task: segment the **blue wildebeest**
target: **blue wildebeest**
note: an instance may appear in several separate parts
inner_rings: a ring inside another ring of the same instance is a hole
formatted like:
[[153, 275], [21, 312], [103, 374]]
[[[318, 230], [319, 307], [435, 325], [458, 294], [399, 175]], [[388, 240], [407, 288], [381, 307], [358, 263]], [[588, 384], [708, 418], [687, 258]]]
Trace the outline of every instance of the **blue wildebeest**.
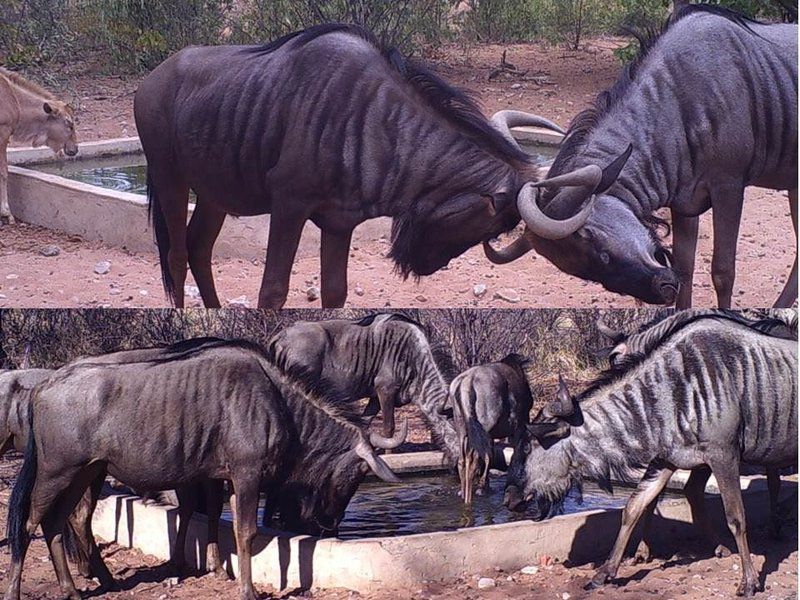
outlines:
[[[32, 388], [49, 378], [53, 371], [49, 369], [18, 369], [0, 372], [0, 457], [11, 447], [22, 453], [26, 445], [29, 431], [29, 400]], [[70, 514], [65, 531], [68, 552], [82, 575], [86, 577], [97, 577], [103, 587], [107, 589], [114, 586], [113, 578], [102, 559], [92, 562], [91, 556], [99, 557], [99, 553], [93, 555], [94, 538], [91, 527], [91, 518], [98, 495], [92, 495], [91, 491], [87, 491], [81, 498], [74, 511]], [[95, 486], [94, 491], [98, 493], [102, 482], [102, 478]]]
[[[331, 389], [351, 399], [371, 398], [363, 415], [372, 417], [381, 408], [384, 436], [391, 437], [395, 428], [394, 409], [412, 402], [418, 407], [432, 432], [434, 442], [442, 449], [452, 465], [458, 458], [458, 439], [452, 423], [444, 417], [441, 410], [447, 400], [447, 385], [423, 327], [418, 323], [400, 314], [375, 314], [356, 321], [336, 320], [297, 323], [277, 333], [268, 344], [268, 358], [291, 379], [316, 389]], [[441, 356], [438, 362], [443, 362], [447, 357]]]
[[18, 74], [0, 67], [0, 226], [4, 218], [14, 224], [14, 219], [9, 207], [7, 186], [8, 178], [7, 148], [12, 138], [18, 142], [39, 146], [46, 145], [57, 153], [62, 152], [73, 157], [78, 151], [74, 126], [74, 113], [72, 107], [61, 101], [48, 91]]
[[528, 423], [533, 401], [531, 391], [524, 370], [527, 359], [513, 352], [497, 362], [472, 367], [455, 378], [450, 385], [450, 400], [453, 410], [453, 419], [459, 440], [458, 472], [461, 483], [461, 495], [465, 504], [470, 504], [477, 478], [479, 488], [487, 488], [490, 463], [493, 455], [493, 440], [507, 438], [514, 445]]
[[89, 484], [105, 473], [138, 490], [172, 489], [208, 481], [230, 480], [235, 494], [234, 524], [240, 573], [240, 592], [243, 600], [255, 600], [251, 571], [251, 542], [255, 534], [260, 487], [268, 488], [284, 519], [293, 520], [308, 530], [335, 530], [353, 493], [370, 470], [386, 481], [398, 480], [375, 450], [363, 430], [361, 422], [344, 399], [318, 396], [297, 389], [266, 359], [259, 348], [246, 342], [205, 339], [185, 341], [166, 348], [121, 352], [95, 358], [80, 359], [58, 370], [44, 383], [36, 388], [31, 403], [31, 429], [23, 466], [12, 494], [9, 513], [9, 539], [13, 556], [5, 600], [18, 600], [23, 562], [31, 536], [41, 523], [62, 591], [72, 599], [80, 598], [67, 568], [61, 538], [64, 521]]
[[[431, 274], [471, 247], [515, 226], [520, 219], [514, 202], [522, 184], [537, 179], [538, 169], [508, 134], [508, 125], [535, 124], [561, 131], [556, 125], [536, 116], [513, 112], [498, 113], [492, 123], [484, 117], [473, 99], [394, 50], [382, 51], [372, 35], [354, 25], [326, 24], [288, 35], [264, 46], [189, 47], [166, 60], [143, 81], [136, 92], [133, 112], [148, 164], [148, 195], [166, 292], [176, 306], [183, 306], [187, 259], [206, 307], [220, 306], [211, 271], [211, 252], [226, 215], [271, 214], [266, 264], [258, 299], [260, 308], [281, 308], [287, 296], [291, 268], [304, 224], [311, 219], [321, 230], [321, 291], [323, 307], [342, 307], [347, 294], [347, 263], [352, 232], [359, 223], [380, 216], [393, 217], [391, 256], [402, 276]], [[195, 191], [198, 200], [187, 230], [188, 189]]]
[[[767, 311], [769, 318], [763, 318], [763, 314], [754, 320], [738, 312], [722, 311], [715, 309], [682, 310], [669, 316], [662, 315], [628, 333], [612, 329], [599, 320], [597, 324], [598, 329], [614, 343], [608, 357], [612, 370], [625, 371], [627, 364], [641, 360], [657, 346], [665, 336], [693, 321], [709, 317], [729, 320], [773, 336], [797, 341], [797, 311], [790, 309], [774, 309]], [[690, 505], [694, 525], [699, 528], [703, 540], [712, 548], [718, 557], [730, 555], [730, 551], [720, 540], [707, 517], [705, 503], [705, 487], [712, 473], [706, 464], [693, 468], [683, 490]], [[766, 471], [770, 496], [772, 535], [778, 538], [782, 524], [779, 500], [780, 482], [780, 473], [778, 469], [768, 467]], [[648, 538], [650, 518], [655, 510], [657, 501], [653, 501], [650, 509], [644, 515], [643, 537], [635, 554], [636, 560], [647, 562], [651, 558], [650, 544]]]
[[555, 513], [571, 486], [589, 478], [610, 489], [611, 478], [626, 481], [643, 476], [623, 511], [621, 528], [611, 555], [593, 578], [593, 585], [600, 585], [615, 577], [633, 528], [662, 490], [675, 470], [708, 466], [715, 475], [742, 564], [742, 578], [736, 593], [752, 595], [759, 581], [749, 552], [739, 480], [740, 463], [779, 468], [797, 463], [797, 342], [763, 333], [758, 327], [708, 315], [669, 332], [644, 356], [628, 361], [625, 368], [601, 377], [577, 398], [573, 398], [562, 381], [556, 399], [545, 407], [529, 426], [525, 438], [518, 443], [508, 473], [505, 502], [510, 509], [520, 510], [533, 500], [541, 518]]
[[[712, 277], [720, 308], [730, 307], [735, 271], [735, 254], [745, 186], [755, 185], [789, 192], [793, 223], [797, 232], [797, 24], [765, 25], [749, 21], [721, 8], [694, 4], [682, 10], [661, 35], [642, 41], [641, 55], [624, 69], [616, 84], [598, 96], [593, 107], [575, 117], [546, 180], [525, 186], [519, 196], [518, 208], [527, 226], [525, 233], [503, 250], [496, 251], [485, 243], [486, 254], [495, 262], [509, 262], [533, 248], [565, 272], [603, 284], [608, 290], [631, 295], [650, 303], [690, 306], [699, 215], [712, 208], [714, 240]], [[674, 264], [655, 232], [663, 221], [654, 214], [659, 209], [669, 209], [672, 223]], [[797, 292], [797, 259], [776, 306], [791, 306]], [[617, 178], [606, 177], [599, 166], [631, 154]], [[569, 226], [559, 219], [575, 214], [583, 203], [592, 208], [584, 219]]]

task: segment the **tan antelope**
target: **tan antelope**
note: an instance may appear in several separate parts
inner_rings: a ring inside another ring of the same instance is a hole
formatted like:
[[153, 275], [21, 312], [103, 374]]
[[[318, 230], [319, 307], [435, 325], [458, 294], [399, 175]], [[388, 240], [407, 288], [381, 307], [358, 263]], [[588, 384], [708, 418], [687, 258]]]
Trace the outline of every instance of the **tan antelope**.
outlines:
[[4, 218], [13, 224], [14, 220], [9, 208], [7, 187], [8, 175], [7, 148], [12, 137], [15, 141], [36, 146], [46, 145], [57, 153], [62, 152], [73, 157], [78, 151], [74, 126], [74, 113], [72, 108], [41, 87], [17, 74], [0, 67], [0, 224]]

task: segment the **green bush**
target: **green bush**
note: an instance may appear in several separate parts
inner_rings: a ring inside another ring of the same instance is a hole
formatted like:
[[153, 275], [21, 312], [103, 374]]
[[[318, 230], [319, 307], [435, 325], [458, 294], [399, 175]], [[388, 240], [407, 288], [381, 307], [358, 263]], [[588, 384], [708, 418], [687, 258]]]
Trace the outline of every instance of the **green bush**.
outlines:
[[11, 67], [16, 67], [34, 65], [53, 60], [63, 60], [69, 56], [74, 44], [74, 36], [67, 25], [65, 20], [69, 7], [69, 0], [2, 0], [2, 10], [0, 10], [0, 64]]

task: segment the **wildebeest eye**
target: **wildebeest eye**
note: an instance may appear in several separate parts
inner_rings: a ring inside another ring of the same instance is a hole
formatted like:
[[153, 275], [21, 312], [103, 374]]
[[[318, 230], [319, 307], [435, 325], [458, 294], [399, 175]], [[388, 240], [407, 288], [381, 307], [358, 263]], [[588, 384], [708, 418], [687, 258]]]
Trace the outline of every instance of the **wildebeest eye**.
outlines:
[[604, 252], [601, 252], [599, 256], [601, 261], [604, 265], [608, 265], [610, 262], [610, 257], [608, 253], [603, 251]]

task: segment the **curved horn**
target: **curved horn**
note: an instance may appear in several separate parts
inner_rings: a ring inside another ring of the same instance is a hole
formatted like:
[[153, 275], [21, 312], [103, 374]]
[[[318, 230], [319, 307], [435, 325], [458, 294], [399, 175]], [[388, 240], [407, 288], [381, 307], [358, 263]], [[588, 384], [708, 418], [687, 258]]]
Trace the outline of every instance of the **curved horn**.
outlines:
[[604, 336], [615, 342], [619, 341], [624, 335], [623, 333], [612, 328], [607, 325], [602, 319], [603, 318], [598, 318], [596, 322], [596, 326], [599, 332]]
[[558, 389], [555, 400], [546, 405], [546, 410], [547, 416], [565, 418], [571, 416], [575, 411], [574, 402], [570, 394], [562, 375], [559, 373], [558, 382]]
[[548, 217], [538, 206], [538, 195], [533, 192], [533, 184], [528, 183], [520, 190], [517, 201], [517, 205], [520, 215], [532, 233], [542, 238], [553, 240], [563, 239], [580, 229], [587, 221], [591, 213], [595, 198], [593, 194], [585, 206], [576, 215], [564, 220], [559, 220]]
[[519, 148], [519, 145], [510, 130], [512, 127], [529, 126], [539, 127], [554, 131], [562, 135], [566, 135], [566, 132], [559, 126], [553, 122], [543, 117], [530, 113], [513, 110], [502, 110], [495, 113], [490, 120], [491, 124], [509, 141]]
[[527, 231], [521, 235], [505, 247], [501, 249], [496, 249], [487, 241], [483, 242], [484, 253], [489, 261], [499, 265], [506, 264], [522, 256], [533, 249], [533, 245]]
[[392, 449], [401, 445], [406, 439], [408, 428], [408, 422], [407, 418], [404, 418], [400, 425], [399, 429], [397, 429], [392, 437], [385, 437], [375, 433], [371, 433], [369, 439], [372, 446], [377, 448], [386, 449]]
[[548, 187], [586, 187], [593, 191], [601, 182], [603, 178], [603, 171], [598, 165], [587, 165], [576, 170], [537, 182], [531, 184], [534, 188]]
[[355, 448], [356, 454], [365, 461], [372, 471], [382, 480], [389, 483], [400, 483], [400, 479], [397, 476], [381, 458], [375, 454], [374, 450], [369, 445], [366, 441], [360, 441]]

